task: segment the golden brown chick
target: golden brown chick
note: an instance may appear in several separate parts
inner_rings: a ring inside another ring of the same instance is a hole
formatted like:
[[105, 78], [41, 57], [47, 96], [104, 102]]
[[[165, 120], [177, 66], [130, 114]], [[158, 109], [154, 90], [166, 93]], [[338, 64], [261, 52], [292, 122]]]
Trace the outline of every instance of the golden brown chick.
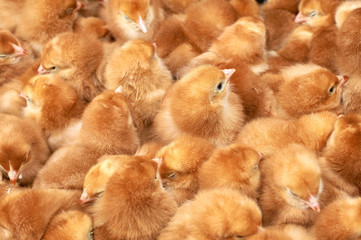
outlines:
[[36, 240], [41, 239], [50, 221], [59, 211], [64, 210], [77, 208], [77, 202], [80, 195], [79, 191], [47, 189], [36, 190], [34, 189], [28, 189], [24, 190], [12, 191], [3, 198], [0, 204], [0, 226], [12, 233], [15, 238], [19, 240]]
[[267, 2], [262, 5], [262, 10], [268, 11], [271, 10], [280, 9], [288, 11], [294, 14], [297, 14], [298, 10], [298, 7], [300, 0], [268, 0]]
[[78, 14], [77, 13], [81, 6], [80, 2], [73, 0], [27, 0], [23, 2], [23, 6], [19, 12], [18, 10], [17, 16], [19, 20], [16, 30], [16, 35], [21, 38], [29, 42], [37, 56], [40, 56], [43, 47], [47, 42], [60, 33], [72, 31], [73, 24]]
[[196, 68], [172, 85], [168, 91], [160, 108], [160, 112], [156, 116], [154, 120], [154, 128], [156, 133], [162, 142], [168, 143], [179, 136], [187, 134], [208, 139], [217, 145], [223, 146], [231, 143], [243, 124], [244, 118], [242, 103], [238, 96], [230, 90], [229, 78], [234, 73], [234, 69], [226, 69], [222, 70], [210, 65], [204, 65]]
[[361, 8], [361, 2], [356, 0], [351, 0], [353, 1], [345, 1], [343, 2], [339, 5], [338, 6], [335, 13], [335, 18], [336, 26], [339, 30], [340, 29], [342, 25], [353, 10], [360, 8]]
[[93, 216], [95, 229], [94, 234], [95, 239], [97, 239], [97, 233], [100, 232], [102, 238], [111, 240], [114, 239], [127, 239], [132, 240], [141, 239], [145, 240], [155, 239], [159, 233], [161, 229], [165, 227], [176, 211], [176, 204], [169, 193], [163, 190], [161, 180], [159, 177], [159, 166], [160, 162], [153, 161], [146, 157], [136, 156], [129, 156], [120, 160], [121, 163], [117, 170], [110, 178], [105, 188], [103, 196], [97, 200], [90, 210]]
[[109, 31], [106, 26], [106, 23], [100, 19], [96, 17], [86, 17], [88, 18], [79, 17], [77, 20], [74, 25], [74, 32], [82, 34], [93, 34], [96, 38], [100, 39], [104, 39], [108, 35]]
[[166, 12], [166, 13], [170, 14], [167, 17], [173, 14], [175, 14], [184, 13], [187, 8], [194, 3], [199, 2], [201, 1], [199, 0], [161, 0], [162, 6]]
[[229, 188], [237, 190], [251, 198], [256, 200], [259, 195], [258, 191], [260, 186], [260, 174], [258, 168], [258, 164], [264, 155], [250, 148], [244, 147], [236, 143], [223, 148], [220, 148], [214, 151], [209, 160], [200, 166], [199, 171], [199, 190], [217, 188]]
[[84, 203], [95, 201], [97, 196], [101, 195], [104, 191], [107, 183], [109, 179], [114, 173], [117, 169], [121, 163], [123, 159], [129, 159], [128, 155], [116, 155], [112, 156], [110, 155], [106, 155], [98, 159], [98, 163], [91, 167], [84, 179], [83, 187], [83, 191], [79, 202]]
[[261, 226], [261, 211], [254, 201], [235, 190], [229, 189], [215, 189], [213, 190], [206, 190], [198, 193], [193, 201], [189, 201], [179, 207], [176, 214], [165, 229], [163, 229], [158, 238], [160, 240], [195, 239], [200, 240], [235, 239], [244, 238], [256, 233]]
[[28, 84], [23, 89], [20, 95], [26, 99], [27, 105], [23, 110], [23, 117], [33, 120], [42, 130], [48, 142], [50, 148], [53, 152], [60, 147], [73, 142], [76, 140], [79, 134], [81, 126], [81, 117], [86, 104], [80, 100], [75, 89], [70, 86], [65, 82], [56, 76], [50, 75], [37, 75], [29, 80]]
[[240, 17], [249, 16], [259, 18], [259, 15], [260, 9], [258, 4], [257, 1], [253, 0], [231, 0], [230, 2], [234, 9], [236, 10]]
[[24, 49], [23, 44], [11, 32], [6, 30], [0, 29], [0, 84], [5, 83], [20, 75], [25, 72], [30, 65], [33, 58], [32, 54], [30, 49]]
[[261, 194], [259, 203], [263, 214], [263, 222], [265, 226], [289, 223], [302, 225], [307, 227], [312, 225], [318, 212], [321, 210], [319, 200], [322, 190], [321, 170], [318, 164], [316, 155], [314, 152], [307, 150], [304, 146], [296, 144], [292, 144], [281, 149], [263, 161], [260, 165], [262, 183], [261, 188]]
[[241, 131], [237, 136], [236, 142], [252, 148], [259, 152], [263, 153], [266, 156], [283, 148], [292, 143], [304, 144], [309, 150], [319, 152], [324, 148], [328, 139], [334, 128], [337, 117], [337, 115], [326, 111], [313, 114], [308, 114], [296, 119], [290, 119], [290, 120], [272, 117], [256, 119], [245, 125]]
[[45, 140], [42, 135], [41, 130], [29, 121], [14, 116], [3, 114], [1, 114], [0, 122], [2, 127], [0, 132], [2, 140], [0, 144], [0, 166], [7, 174], [12, 184], [18, 182], [23, 185], [31, 185], [39, 171], [48, 159], [50, 152]]
[[361, 198], [347, 198], [335, 201], [322, 210], [317, 219], [312, 229], [314, 234], [318, 240], [339, 239], [359, 239], [361, 232], [360, 216], [361, 208]]
[[360, 161], [359, 160], [361, 153], [359, 146], [361, 139], [361, 115], [357, 114], [348, 114], [338, 118], [335, 124], [335, 128], [331, 135], [329, 140], [323, 152], [323, 154], [326, 163], [332, 172], [339, 176], [345, 181], [351, 185], [357, 187], [360, 193], [361, 188], [360, 173], [359, 169], [361, 169]]
[[299, 225], [289, 224], [283, 224], [285, 225], [280, 225], [268, 227], [254, 235], [250, 236], [247, 240], [299, 240], [316, 240], [316, 238], [305, 228]]
[[103, 10], [104, 8], [105, 3], [106, 5], [107, 0], [79, 0], [79, 2], [83, 5], [79, 12], [80, 15], [86, 17], [98, 17]]
[[80, 98], [89, 102], [104, 89], [96, 76], [96, 71], [102, 60], [103, 56], [103, 50], [102, 45], [95, 37], [83, 34], [71, 33], [64, 33], [57, 36], [47, 43], [43, 50], [41, 57], [41, 64], [38, 70], [38, 74], [48, 74], [55, 75], [69, 84], [76, 89]]
[[179, 206], [185, 201], [194, 197], [198, 190], [199, 184], [199, 170], [202, 164], [210, 158], [215, 147], [212, 143], [205, 139], [191, 136], [181, 136], [162, 148], [157, 152], [156, 157], [162, 159], [162, 164], [160, 168], [160, 175], [162, 179], [163, 185], [167, 191], [171, 192]]
[[72, 240], [76, 239], [81, 240], [93, 240], [92, 224], [92, 220], [90, 216], [80, 211], [76, 210], [70, 210], [68, 211], [64, 211], [58, 214], [52, 218], [44, 234], [41, 239], [46, 240], [60, 239], [67, 240]]
[[104, 74], [104, 80], [103, 84], [107, 89], [114, 90], [122, 85], [122, 93], [126, 99], [132, 115], [133, 122], [141, 139], [145, 135], [144, 130], [150, 127], [167, 90], [172, 85], [172, 78], [171, 74], [162, 61], [156, 54], [154, 46], [150, 43], [143, 40], [133, 40], [127, 42], [122, 46], [114, 50], [107, 61]]
[[157, 30], [159, 26], [160, 22], [164, 20], [165, 16], [164, 12], [160, 5], [160, 1], [156, 0], [131, 0], [127, 1], [115, 0], [107, 0], [105, 7], [105, 19], [110, 31], [117, 41], [124, 42], [129, 40], [140, 39], [150, 41]]
[[88, 105], [84, 111], [82, 119], [82, 124], [78, 141], [75, 145], [67, 145], [57, 150], [51, 157], [48, 163], [42, 170], [38, 176], [34, 184], [36, 187], [69, 188], [81, 189], [86, 175], [90, 168], [97, 163], [97, 160], [104, 155], [127, 154], [134, 154], [139, 144], [139, 141], [131, 119], [130, 113], [124, 98], [121, 93], [108, 90], [98, 96]]
[[143, 143], [143, 144], [139, 146], [135, 154], [136, 155], [143, 156], [147, 156], [150, 158], [155, 158], [157, 153], [164, 145], [163, 145], [159, 143], [154, 141], [150, 141], [150, 142]]
[[282, 69], [281, 73], [285, 81], [280, 85], [279, 90], [275, 95], [278, 105], [277, 116], [284, 117], [299, 117], [305, 114], [328, 110], [337, 113], [342, 111], [341, 99], [342, 87], [348, 78], [334, 75], [331, 71], [317, 65], [311, 64], [299, 64]]

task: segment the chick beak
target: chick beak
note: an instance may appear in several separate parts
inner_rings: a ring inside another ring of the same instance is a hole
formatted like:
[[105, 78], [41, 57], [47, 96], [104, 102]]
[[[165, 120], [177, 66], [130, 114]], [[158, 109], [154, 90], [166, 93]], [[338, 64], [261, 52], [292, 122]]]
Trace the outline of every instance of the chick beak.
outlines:
[[347, 76], [337, 76], [338, 79], [340, 83], [339, 86], [340, 88], [344, 86], [344, 85], [349, 79], [349, 77]]
[[146, 24], [142, 18], [140, 16], [139, 18], [139, 22], [138, 20], [137, 26], [143, 33], [147, 33], [147, 29]]
[[226, 82], [229, 82], [231, 77], [234, 73], [236, 70], [234, 69], [224, 69], [221, 71], [225, 74]]
[[320, 212], [320, 206], [318, 201], [316, 197], [311, 194], [309, 198], [308, 205], [309, 203], [310, 208], [311, 208], [317, 212]]
[[85, 188], [79, 200], [80, 203], [83, 204], [90, 202], [92, 202], [94, 199], [89, 196], [86, 190]]
[[47, 70], [42, 66], [42, 65], [41, 63], [37, 71], [39, 75], [47, 74], [51, 72]]
[[16, 184], [19, 173], [13, 169], [11, 165], [10, 164], [10, 169], [8, 173], [8, 174], [11, 184], [15, 185]]
[[15, 57], [19, 57], [24, 55], [28, 53], [28, 51], [19, 46], [12, 43], [9, 44], [14, 48], [15, 52]]
[[76, 12], [84, 8], [84, 5], [78, 1], [77, 0], [77, 4], [75, 10], [74, 8], [74, 12]]
[[121, 84], [116, 90], [115, 88], [115, 93], [122, 93], [123, 89]]
[[26, 101], [27, 99], [25, 95], [24, 95], [22, 91], [20, 91], [19, 96], [25, 99]]
[[296, 17], [294, 21], [294, 22], [298, 23], [302, 23], [306, 22], [306, 20], [301, 12], [299, 12]]

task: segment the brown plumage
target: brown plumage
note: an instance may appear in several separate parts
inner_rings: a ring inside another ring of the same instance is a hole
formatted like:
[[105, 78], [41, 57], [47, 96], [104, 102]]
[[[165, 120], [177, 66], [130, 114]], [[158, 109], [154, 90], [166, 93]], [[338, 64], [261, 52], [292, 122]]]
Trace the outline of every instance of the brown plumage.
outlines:
[[2, 170], [6, 172], [10, 180], [14, 184], [17, 182], [24, 185], [28, 185], [32, 183], [40, 170], [48, 159], [50, 152], [45, 140], [42, 135], [41, 130], [31, 122], [11, 115], [1, 114], [0, 122], [2, 127], [0, 132], [2, 140], [0, 144], [0, 163]]
[[311, 226], [315, 220], [315, 218], [320, 210], [319, 198], [322, 193], [322, 188], [321, 171], [317, 161], [316, 155], [314, 152], [307, 150], [303, 145], [292, 144], [275, 153], [268, 158], [261, 162], [260, 167], [262, 183], [260, 201], [259, 201], [263, 216], [263, 222], [265, 226], [291, 223], [306, 226]]
[[159, 113], [155, 116], [154, 124], [156, 133], [162, 142], [168, 143], [177, 137], [187, 134], [200, 137], [205, 138], [220, 146], [226, 145], [232, 142], [242, 126], [244, 120], [243, 109], [240, 98], [230, 89], [229, 82], [229, 78], [235, 70], [231, 69], [222, 70], [210, 65], [204, 65], [196, 68], [172, 85], [168, 91], [162, 104]]
[[254, 120], [245, 125], [237, 137], [236, 142], [255, 149], [256, 150], [263, 153], [265, 156], [281, 148], [285, 147], [291, 143], [297, 143], [305, 145], [309, 149], [313, 151], [320, 152], [324, 147], [333, 129], [337, 118], [336, 114], [326, 111], [313, 114], [304, 115], [298, 119], [290, 120], [272, 117], [270, 118], [262, 118]]
[[298, 10], [298, 7], [300, 0], [270, 0], [268, 1], [262, 5], [262, 10], [269, 10], [280, 9], [288, 11], [294, 14], [297, 14]]
[[91, 34], [95, 36], [96, 38], [101, 39], [106, 38], [107, 34], [108, 36], [109, 31], [106, 26], [106, 23], [100, 19], [96, 17], [86, 17], [88, 18], [79, 17], [75, 23], [74, 26], [74, 32], [82, 34]]
[[57, 150], [51, 157], [46, 165], [38, 176], [34, 185], [37, 187], [70, 188], [81, 189], [86, 175], [90, 168], [96, 163], [97, 159], [103, 155], [124, 154], [134, 154], [139, 144], [139, 141], [131, 119], [130, 113], [124, 98], [121, 93], [108, 90], [104, 92], [95, 98], [86, 108], [83, 113], [82, 122], [78, 143], [65, 146]]
[[75, 89], [62, 80], [55, 76], [51, 75], [39, 75], [30, 79], [27, 85], [23, 89], [20, 95], [26, 99], [27, 105], [23, 110], [23, 117], [33, 120], [43, 131], [44, 134], [47, 139], [50, 148], [53, 152], [60, 147], [73, 142], [76, 140], [79, 134], [81, 126], [81, 117], [86, 104], [80, 100]]
[[299, 225], [289, 224], [285, 224], [283, 225], [273, 226], [265, 228], [264, 231], [260, 231], [256, 234], [251, 236], [246, 240], [253, 240], [316, 240], [316, 239], [309, 231], [309, 230]]
[[98, 232], [101, 239], [125, 239], [129, 240], [142, 239], [155, 239], [162, 228], [164, 228], [175, 213], [176, 209], [176, 203], [167, 192], [163, 190], [161, 181], [158, 170], [160, 162], [156, 162], [145, 157], [137, 156], [130, 156], [126, 159], [122, 159], [120, 165], [115, 173], [110, 178], [105, 188], [103, 196], [99, 198], [91, 208], [95, 228], [94, 235], [97, 240]]
[[179, 206], [185, 201], [194, 197], [198, 190], [199, 182], [199, 177], [198, 177], [200, 166], [210, 158], [215, 147], [212, 143], [207, 140], [201, 138], [188, 136], [177, 137], [173, 142], [157, 151], [156, 157], [162, 159], [162, 164], [160, 168], [160, 174], [164, 186], [167, 191], [171, 192]]
[[122, 85], [122, 93], [126, 99], [132, 115], [133, 122], [138, 132], [139, 136], [145, 135], [144, 130], [151, 126], [154, 118], [159, 109], [161, 103], [167, 90], [172, 85], [172, 78], [171, 74], [162, 61], [156, 54], [154, 46], [150, 43], [143, 40], [133, 40], [127, 42], [122, 46], [114, 50], [107, 60], [107, 64], [104, 71], [104, 85], [106, 89], [114, 90]]
[[158, 29], [160, 22], [164, 20], [165, 16], [163, 10], [160, 6], [160, 1], [156, 0], [131, 0], [127, 1], [113, 0], [109, 0], [106, 2], [104, 14], [108, 28], [117, 41], [124, 42], [129, 40], [140, 39], [151, 41], [155, 31]]
[[199, 190], [217, 188], [229, 188], [237, 190], [251, 198], [256, 200], [258, 196], [258, 192], [260, 185], [260, 174], [258, 168], [258, 164], [262, 157], [262, 154], [250, 148], [244, 147], [238, 144], [233, 144], [226, 147], [217, 149], [212, 155], [199, 169]]
[[256, 233], [261, 225], [261, 213], [259, 208], [255, 202], [237, 191], [230, 189], [215, 189], [213, 190], [206, 190], [199, 193], [193, 201], [189, 201], [179, 207], [176, 214], [165, 229], [161, 233], [158, 239], [163, 240], [193, 239], [204, 240], [229, 239], [236, 239], [246, 237]]
[[102, 60], [103, 56], [103, 50], [102, 45], [95, 37], [83, 34], [83, 35], [75, 33], [64, 33], [57, 36], [47, 43], [43, 50], [41, 57], [41, 64], [38, 70], [38, 74], [50, 74], [55, 75], [69, 84], [76, 89], [80, 98], [89, 102], [104, 89], [96, 76], [96, 71]]
[[360, 235], [361, 231], [360, 217], [361, 205], [361, 198], [347, 198], [335, 201], [322, 210], [317, 219], [312, 229], [314, 234], [318, 240], [339, 239], [358, 239]]
[[79, 191], [47, 189], [36, 190], [34, 189], [28, 189], [24, 190], [20, 190], [12, 191], [1, 200], [0, 207], [0, 226], [12, 233], [15, 238], [19, 240], [37, 240], [41, 238], [50, 221], [59, 211], [77, 208], [77, 202], [80, 195]]

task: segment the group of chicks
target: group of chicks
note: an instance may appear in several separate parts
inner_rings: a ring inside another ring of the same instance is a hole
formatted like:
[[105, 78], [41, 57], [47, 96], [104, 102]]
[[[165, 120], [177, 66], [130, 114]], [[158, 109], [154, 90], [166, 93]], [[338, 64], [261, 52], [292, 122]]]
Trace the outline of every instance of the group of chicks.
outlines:
[[262, 4], [252, 0], [0, 0], [0, 240], [96, 239], [113, 240], [174, 240], [265, 239], [292, 240], [361, 239], [361, 114], [361, 0], [269, 0]]

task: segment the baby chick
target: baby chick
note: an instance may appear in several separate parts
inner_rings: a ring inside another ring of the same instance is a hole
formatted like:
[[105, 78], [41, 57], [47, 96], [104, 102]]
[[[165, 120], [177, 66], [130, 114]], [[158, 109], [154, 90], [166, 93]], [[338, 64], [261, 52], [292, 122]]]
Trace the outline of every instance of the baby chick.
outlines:
[[126, 43], [120, 47], [114, 50], [107, 61], [104, 74], [104, 85], [106, 89], [115, 90], [120, 84], [122, 87], [122, 93], [126, 98], [129, 107], [132, 114], [133, 122], [137, 130], [140, 137], [144, 134], [144, 128], [149, 128], [151, 125], [167, 90], [172, 85], [172, 78], [171, 74], [162, 61], [156, 55], [154, 46], [150, 43], [143, 40], [133, 40]]
[[146, 157], [136, 156], [130, 156], [126, 158], [119, 159], [120, 164], [117, 170], [110, 178], [105, 188], [103, 196], [97, 200], [90, 210], [93, 216], [95, 229], [94, 236], [96, 239], [98, 230], [102, 233], [101, 237], [111, 240], [114, 239], [141, 239], [145, 240], [155, 239], [159, 233], [161, 229], [165, 227], [176, 211], [176, 203], [167, 192], [163, 190], [161, 180], [159, 177], [159, 166], [162, 161], [153, 161]]
[[47, 139], [50, 148], [53, 152], [60, 147], [73, 142], [76, 140], [79, 134], [81, 126], [81, 116], [86, 105], [79, 98], [75, 89], [70, 86], [65, 82], [57, 77], [52, 75], [39, 75], [30, 79], [27, 85], [23, 89], [20, 95], [26, 99], [27, 105], [23, 110], [23, 117], [35, 121], [42, 130]]
[[339, 239], [359, 239], [361, 232], [360, 216], [361, 206], [361, 198], [348, 198], [344, 199], [337, 200], [330, 204], [325, 208], [321, 212], [317, 218], [313, 227], [312, 228], [314, 234], [318, 240]]
[[210, 158], [215, 147], [210, 141], [200, 138], [186, 135], [177, 138], [157, 152], [156, 157], [162, 159], [162, 164], [160, 168], [160, 175], [165, 189], [171, 192], [179, 206], [188, 199], [191, 199], [197, 193], [199, 182], [198, 174], [201, 165]]
[[224, 187], [227, 188], [231, 188], [237, 190], [251, 198], [256, 200], [258, 196], [258, 192], [260, 185], [260, 174], [258, 168], [259, 161], [262, 159], [263, 155], [254, 150], [235, 143], [223, 148], [217, 149], [212, 155], [209, 160], [202, 165], [199, 170], [199, 190]]
[[38, 74], [48, 74], [55, 75], [69, 84], [76, 89], [79, 96], [82, 99], [89, 102], [104, 89], [103, 88], [96, 75], [96, 71], [102, 60], [103, 56], [103, 49], [102, 45], [95, 37], [83, 34], [71, 33], [63, 33], [55, 37], [44, 46], [41, 58], [41, 64], [38, 70]]
[[158, 29], [160, 22], [164, 20], [165, 16], [163, 9], [162, 10], [160, 1], [154, 0], [131, 0], [127, 1], [115, 0], [108, 0], [105, 5], [105, 16], [107, 25], [117, 41], [124, 42], [129, 40], [140, 39], [148, 41], [151, 41], [155, 31]]
[[28, 189], [24, 190], [20, 190], [12, 191], [3, 198], [0, 204], [0, 226], [9, 231], [17, 240], [40, 240], [46, 230], [48, 225], [52, 218], [62, 210], [75, 209], [77, 204], [77, 201], [80, 195], [79, 191], [47, 189], [36, 190], [34, 189]]
[[29, 121], [13, 116], [4, 114], [0, 114], [0, 123], [1, 127], [0, 134], [2, 140], [0, 144], [0, 166], [2, 170], [6, 172], [11, 183], [15, 185], [16, 181], [23, 185], [31, 185], [39, 171], [48, 159], [50, 152], [45, 140], [41, 134], [41, 130]]
[[265, 11], [276, 9], [281, 9], [289, 12], [295, 14], [297, 14], [298, 10], [298, 7], [300, 0], [267, 0], [262, 6], [262, 10], [267, 10]]
[[78, 210], [68, 210], [70, 211], [65, 211], [58, 214], [52, 218], [44, 234], [41, 239], [46, 240], [60, 239], [67, 240], [75, 240], [73, 239], [82, 240], [93, 240], [92, 224], [92, 220], [90, 216]]
[[199, 192], [193, 201], [188, 201], [178, 208], [177, 212], [168, 225], [159, 235], [158, 240], [196, 239], [201, 240], [232, 239], [238, 239], [250, 236], [256, 233], [261, 226], [262, 217], [260, 209], [254, 201], [234, 190], [230, 189], [213, 189]]
[[208, 139], [217, 145], [222, 146], [226, 145], [232, 142], [242, 126], [244, 117], [242, 103], [238, 96], [231, 91], [229, 84], [229, 77], [234, 73], [234, 69], [228, 69], [222, 70], [210, 65], [203, 65], [194, 69], [179, 80], [169, 89], [161, 106], [160, 111], [156, 116], [154, 122], [155, 131], [162, 142], [168, 143], [179, 136], [187, 134]]
[[261, 163], [260, 167], [262, 183], [261, 188], [261, 195], [259, 203], [263, 214], [263, 222], [265, 226], [289, 223], [307, 226], [311, 226], [315, 219], [316, 213], [321, 211], [319, 200], [323, 190], [321, 176], [321, 171], [315, 153], [306, 149], [303, 145], [292, 144], [280, 150], [272, 155]]

